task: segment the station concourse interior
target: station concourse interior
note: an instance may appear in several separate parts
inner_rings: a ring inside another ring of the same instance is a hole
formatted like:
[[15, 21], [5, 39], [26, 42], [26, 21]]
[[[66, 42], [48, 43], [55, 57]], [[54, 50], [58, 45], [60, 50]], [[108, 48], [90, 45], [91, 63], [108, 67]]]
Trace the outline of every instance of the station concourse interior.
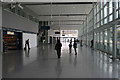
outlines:
[[[44, 1], [40, 2], [29, 2], [11, 1], [3, 0], [0, 3], [0, 79], [4, 79], [21, 78], [60, 78], [88, 78], [95, 79], [93, 78], [100, 79], [104, 78], [107, 79], [120, 79], [120, 0], [102, 0], [94, 2], [81, 2], [80, 0], [74, 1], [54, 1], [48, 2]], [[61, 50], [61, 56], [59, 59], [57, 56], [57, 51], [55, 50], [55, 46], [58, 40], [59, 39], [62, 45]], [[75, 41], [77, 44], [76, 48], [77, 52], [77, 55], [75, 55], [74, 46]], [[71, 52], [69, 46], [70, 42], [72, 42]]]

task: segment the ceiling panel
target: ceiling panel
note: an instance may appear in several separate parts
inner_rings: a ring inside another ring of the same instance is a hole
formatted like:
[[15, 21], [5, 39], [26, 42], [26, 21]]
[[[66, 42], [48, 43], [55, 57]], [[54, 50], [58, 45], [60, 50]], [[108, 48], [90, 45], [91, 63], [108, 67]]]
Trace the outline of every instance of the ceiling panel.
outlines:
[[86, 18], [86, 16], [53, 16], [55, 17], [47, 16], [39, 16], [39, 20], [42, 21], [52, 21], [50, 20], [55, 21], [57, 21], [62, 20], [60, 21], [64, 20], [62, 21], [68, 20], [66, 21], [71, 20], [85, 20]]
[[92, 8], [92, 4], [77, 4], [75, 5], [51, 5], [53, 6], [49, 5], [28, 5], [27, 7], [29, 8], [39, 15], [45, 15], [58, 14], [88, 14]]

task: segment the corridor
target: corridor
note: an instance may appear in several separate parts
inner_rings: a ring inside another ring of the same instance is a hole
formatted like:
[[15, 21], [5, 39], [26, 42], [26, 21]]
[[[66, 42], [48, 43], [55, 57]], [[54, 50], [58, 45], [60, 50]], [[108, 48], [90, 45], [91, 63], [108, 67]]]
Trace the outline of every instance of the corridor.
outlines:
[[26, 52], [21, 50], [11, 51], [8, 53], [3, 54], [3, 78], [120, 78], [120, 62], [112, 62], [112, 60], [108, 58], [108, 56], [104, 53], [90, 49], [89, 47], [84, 46], [82, 47], [78, 46], [77, 52], [78, 50], [78, 55], [74, 55], [74, 51], [73, 49], [71, 54], [69, 54], [69, 50], [68, 43], [62, 43], [62, 55], [61, 59], [58, 59], [54, 48], [54, 44], [45, 44], [38, 46], [40, 47], [31, 48], [29, 52], [27, 50]]

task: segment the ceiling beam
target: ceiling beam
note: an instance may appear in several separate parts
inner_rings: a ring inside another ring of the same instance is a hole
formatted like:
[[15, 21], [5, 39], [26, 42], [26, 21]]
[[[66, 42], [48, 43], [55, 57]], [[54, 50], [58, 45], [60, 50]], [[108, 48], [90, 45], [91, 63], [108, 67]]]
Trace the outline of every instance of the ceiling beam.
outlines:
[[32, 2], [30, 2], [28, 3], [22, 3], [22, 5], [30, 5], [28, 6], [32, 5], [30, 6], [35, 5], [52, 5], [50, 4], [55, 5], [69, 5], [82, 4], [93, 4], [93, 2], [55, 2], [51, 3], [51, 2], [46, 3], [42, 3], [36, 2], [38, 3], [34, 2], [31, 3]]
[[41, 16], [87, 16], [87, 14], [54, 14], [52, 15], [38, 15]]
[[83, 25], [81, 24], [52, 24], [55, 25]]
[[51, 22], [83, 22], [85, 20], [54, 20]]

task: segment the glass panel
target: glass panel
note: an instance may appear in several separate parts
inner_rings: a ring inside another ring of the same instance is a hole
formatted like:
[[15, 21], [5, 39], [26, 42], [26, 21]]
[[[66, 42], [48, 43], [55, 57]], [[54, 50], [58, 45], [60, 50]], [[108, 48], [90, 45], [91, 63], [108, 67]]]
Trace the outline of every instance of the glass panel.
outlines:
[[97, 27], [99, 27], [99, 23], [97, 23]]
[[107, 15], [107, 6], [105, 6], [104, 9], [104, 17], [108, 16]]
[[118, 18], [118, 10], [116, 13], [116, 18]]
[[99, 12], [97, 15], [97, 22], [99, 22]]
[[103, 1], [101, 0], [101, 1], [100, 5], [101, 4], [100, 6], [102, 9], [103, 5]]
[[104, 5], [105, 5], [107, 1], [105, 0], [104, 1]]
[[113, 19], [113, 15], [110, 15], [109, 17], [109, 21], [112, 21]]
[[113, 31], [111, 26], [110, 31], [110, 51], [112, 54], [112, 47], [113, 39], [112, 41], [113, 35]]
[[120, 1], [116, 0], [116, 9], [118, 9], [118, 2]]
[[117, 30], [117, 55], [120, 55], [120, 27], [118, 27]]
[[103, 20], [101, 20], [101, 25], [103, 25]]
[[102, 49], [103, 41], [103, 35], [101, 31], [100, 33], [100, 46]]
[[107, 28], [104, 33], [104, 39], [105, 51], [107, 51]]
[[108, 23], [107, 22], [107, 18], [104, 19], [104, 24]]
[[103, 10], [101, 10], [101, 19], [103, 19]]
[[99, 10], [99, 4], [97, 4], [97, 13]]
[[109, 13], [110, 15], [113, 11], [112, 6], [112, 0], [109, 2]]

